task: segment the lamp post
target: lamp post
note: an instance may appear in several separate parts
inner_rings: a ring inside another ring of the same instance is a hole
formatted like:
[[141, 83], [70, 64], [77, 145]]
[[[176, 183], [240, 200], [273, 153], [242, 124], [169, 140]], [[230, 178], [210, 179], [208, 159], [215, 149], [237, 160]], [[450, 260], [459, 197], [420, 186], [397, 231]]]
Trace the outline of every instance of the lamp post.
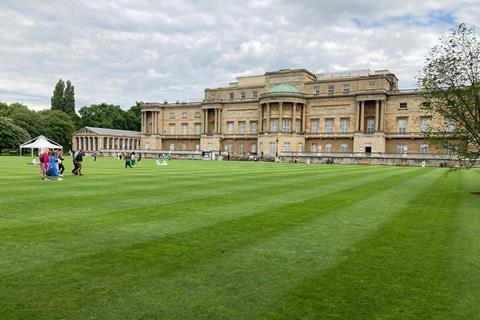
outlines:
[[275, 156], [278, 157], [278, 145], [279, 139], [277, 135], [275, 142], [276, 140], [275, 154], [276, 152]]

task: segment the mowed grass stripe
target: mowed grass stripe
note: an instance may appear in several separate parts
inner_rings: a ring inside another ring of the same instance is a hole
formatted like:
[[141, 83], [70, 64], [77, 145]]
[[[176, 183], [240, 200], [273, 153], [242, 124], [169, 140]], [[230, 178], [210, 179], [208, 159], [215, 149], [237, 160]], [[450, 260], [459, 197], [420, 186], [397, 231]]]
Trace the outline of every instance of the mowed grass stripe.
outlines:
[[456, 301], [454, 290], [457, 284], [450, 282], [452, 239], [456, 226], [457, 214], [454, 209], [458, 202], [460, 179], [459, 172], [440, 177], [424, 191], [416, 195], [400, 213], [367, 238], [353, 247], [346, 255], [342, 263], [326, 272], [309, 277], [278, 302], [280, 307], [266, 314], [264, 318], [273, 319], [345, 319], [353, 316], [364, 319], [459, 319], [451, 314], [452, 301]]
[[[155, 303], [156, 313], [168, 318], [175, 316], [182, 319], [269, 319], [268, 310], [279, 305], [279, 296], [288, 292], [292, 287], [303, 283], [305, 279], [333, 267], [342, 262], [343, 256], [356, 243], [367, 237], [379, 227], [406, 207], [417, 195], [410, 192], [412, 188], [421, 191], [434, 183], [441, 173], [437, 171], [432, 171], [394, 185], [384, 185], [384, 190], [374, 194], [367, 195], [361, 200], [350, 205], [326, 212], [314, 219], [297, 225], [271, 237], [266, 238], [194, 267], [163, 278], [156, 279], [155, 284], [142, 287], [145, 291], [132, 293], [127, 297], [120, 297], [118, 304], [119, 308], [132, 297], [149, 297], [147, 303]], [[385, 201], [392, 204], [387, 211], [375, 206], [379, 201]], [[164, 292], [165, 288], [170, 288], [177, 283], [175, 290]], [[149, 317], [154, 314], [141, 314], [137, 316]], [[134, 301], [134, 305], [145, 303], [141, 301]], [[319, 204], [319, 212], [323, 209]]]
[[[27, 313], [37, 308], [40, 303], [46, 312], [54, 311], [67, 316], [69, 312], [79, 307], [80, 303], [88, 307], [82, 311], [91, 312], [98, 307], [107, 310], [109, 301], [123, 296], [128, 287], [133, 286], [146, 285], [160, 276], [174, 273], [186, 268], [191, 268], [203, 261], [211, 260], [249, 245], [280, 233], [299, 224], [307, 222], [331, 211], [348, 205], [373, 193], [378, 192], [387, 187], [394, 185], [428, 171], [416, 169], [411, 169], [400, 175], [395, 175], [381, 179], [376, 179], [357, 187], [344, 190], [309, 200], [304, 203], [295, 203], [257, 215], [245, 217], [188, 232], [176, 234], [149, 242], [102, 252], [98, 254], [57, 264], [54, 268], [36, 269], [24, 273], [23, 277], [13, 276], [4, 276], [1, 281], [9, 283], [10, 290], [4, 291], [7, 297], [11, 290], [30, 292], [20, 301], [16, 301], [9, 307], [16, 309], [19, 304], [27, 307], [23, 309]], [[55, 288], [57, 294], [50, 295], [50, 301], [44, 301], [42, 293], [37, 289], [46, 287]], [[141, 269], [141, 280], [138, 275]], [[65, 296], [62, 291], [70, 294]]]
[[[293, 184], [285, 185], [283, 189], [268, 189], [260, 195], [256, 195], [257, 204], [252, 207], [251, 200], [255, 193], [245, 192], [232, 194], [228, 198], [212, 194], [210, 198], [199, 201], [195, 199], [166, 206], [141, 211], [131, 210], [122, 213], [127, 215], [123, 220], [116, 211], [113, 224], [107, 213], [96, 216], [96, 219], [88, 219], [60, 226], [53, 224], [49, 226], [42, 225], [30, 228], [27, 236], [22, 229], [9, 229], [10, 238], [4, 237], [2, 247], [0, 251], [3, 257], [2, 265], [23, 262], [25, 267], [31, 267], [31, 260], [41, 264], [44, 260], [38, 255], [42, 253], [42, 248], [48, 247], [51, 252], [50, 263], [64, 259], [86, 255], [93, 254], [102, 250], [140, 243], [178, 232], [183, 232], [203, 227], [249, 215], [257, 214], [263, 210], [272, 210], [283, 205], [306, 201], [309, 199], [366, 183], [373, 179], [381, 180], [389, 176], [402, 174], [402, 171], [393, 172], [384, 168], [384, 170], [367, 176], [363, 170], [358, 171], [353, 174], [337, 175], [329, 178], [324, 175], [316, 181], [322, 182], [311, 189], [304, 190]], [[297, 182], [299, 187], [305, 184], [305, 180]], [[286, 197], [281, 197], [281, 193], [286, 193]], [[349, 179], [356, 179], [352, 183]]]
[[453, 306], [451, 311], [452, 319], [474, 319], [479, 317], [480, 313], [480, 305], [479, 301], [480, 293], [480, 238], [479, 234], [480, 228], [480, 196], [472, 193], [480, 193], [479, 179], [480, 170], [477, 170], [472, 173], [465, 171], [461, 172], [462, 180], [462, 190], [459, 196], [459, 203], [455, 213], [456, 217], [455, 221], [456, 231], [453, 237], [450, 251], [453, 267], [449, 276], [454, 280]]

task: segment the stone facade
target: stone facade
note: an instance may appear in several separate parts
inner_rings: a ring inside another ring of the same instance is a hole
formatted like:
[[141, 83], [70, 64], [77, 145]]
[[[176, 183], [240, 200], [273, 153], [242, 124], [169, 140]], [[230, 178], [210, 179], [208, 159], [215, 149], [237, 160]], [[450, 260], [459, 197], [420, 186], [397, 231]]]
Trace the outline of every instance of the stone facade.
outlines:
[[417, 91], [399, 91], [397, 77], [387, 70], [353, 72], [337, 74], [314, 74], [304, 69], [291, 70], [287, 69], [258, 76], [242, 77], [225, 87], [204, 90], [204, 101], [196, 103], [145, 103], [142, 107], [141, 149], [187, 151], [210, 150], [240, 155], [259, 154], [263, 152], [266, 157], [289, 152], [338, 153], [366, 153], [443, 154], [444, 150], [429, 146], [421, 133], [431, 120], [421, 109], [422, 101]]
[[104, 128], [84, 127], [74, 133], [72, 140], [72, 146], [73, 150], [81, 150], [89, 152], [96, 151], [110, 151], [131, 150], [131, 151], [140, 149], [141, 133], [133, 131], [110, 129]]

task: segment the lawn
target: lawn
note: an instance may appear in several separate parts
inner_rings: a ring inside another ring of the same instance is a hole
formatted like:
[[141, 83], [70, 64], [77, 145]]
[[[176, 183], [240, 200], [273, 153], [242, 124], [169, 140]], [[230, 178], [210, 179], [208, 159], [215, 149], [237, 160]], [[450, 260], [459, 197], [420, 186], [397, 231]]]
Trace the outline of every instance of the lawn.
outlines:
[[153, 160], [143, 160], [137, 168], [125, 169], [122, 162], [111, 158], [85, 159], [83, 177], [71, 176], [71, 160], [66, 163], [67, 173], [63, 181], [41, 181], [37, 166], [28, 165], [28, 157], [0, 157], [0, 319], [480, 319], [480, 196], [471, 193], [480, 191], [480, 170], [450, 171], [438, 168], [417, 168], [195, 161], [171, 161], [167, 167], [155, 167]]

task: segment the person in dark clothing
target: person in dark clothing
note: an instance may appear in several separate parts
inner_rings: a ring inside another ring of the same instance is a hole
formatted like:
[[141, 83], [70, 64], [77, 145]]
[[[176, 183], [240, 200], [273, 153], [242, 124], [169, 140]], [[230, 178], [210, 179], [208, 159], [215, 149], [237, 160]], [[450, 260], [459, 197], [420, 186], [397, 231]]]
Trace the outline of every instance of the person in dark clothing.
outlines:
[[76, 168], [71, 172], [75, 174], [73, 175], [78, 175], [83, 176], [82, 170], [83, 156], [84, 155], [82, 151], [78, 151], [78, 152], [75, 157], [74, 162], [75, 160], [75, 166]]
[[78, 164], [76, 160], [76, 158], [78, 154], [81, 151], [72, 151], [74, 150], [71, 151], [73, 162], [74, 167], [71, 172], [75, 175], [79, 174], [77, 172], [78, 168]]
[[64, 164], [63, 166], [63, 162], [64, 160], [63, 155], [61, 151], [59, 151], [57, 155], [58, 160], [58, 164], [59, 174], [62, 176], [65, 169]]
[[131, 163], [131, 155], [130, 153], [126, 153], [124, 157], [125, 161], [125, 168], [129, 167], [132, 168]]

